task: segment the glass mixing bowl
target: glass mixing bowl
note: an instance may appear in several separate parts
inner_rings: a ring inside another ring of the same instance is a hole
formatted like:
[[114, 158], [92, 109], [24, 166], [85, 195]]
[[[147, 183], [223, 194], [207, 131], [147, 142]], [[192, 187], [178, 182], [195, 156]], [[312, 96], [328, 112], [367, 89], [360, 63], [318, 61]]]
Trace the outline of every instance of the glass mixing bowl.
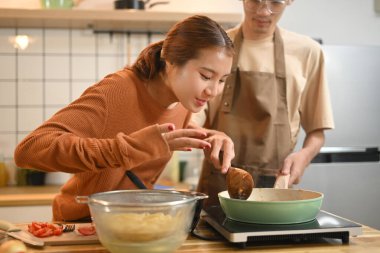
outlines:
[[201, 193], [164, 190], [120, 190], [93, 194], [87, 197], [78, 196], [76, 200], [80, 203], [88, 203], [93, 221], [94, 222], [99, 239], [103, 246], [113, 253], [129, 252], [140, 253], [167, 253], [174, 252], [186, 239], [189, 233], [197, 224], [202, 206], [202, 200], [209, 196]]

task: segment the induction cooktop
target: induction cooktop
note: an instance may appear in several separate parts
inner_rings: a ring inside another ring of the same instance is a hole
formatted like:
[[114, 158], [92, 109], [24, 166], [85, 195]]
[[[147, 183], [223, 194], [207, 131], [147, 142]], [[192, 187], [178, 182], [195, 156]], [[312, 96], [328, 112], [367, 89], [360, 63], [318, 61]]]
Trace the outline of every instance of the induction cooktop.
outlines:
[[230, 242], [239, 244], [240, 247], [245, 247], [247, 242], [280, 241], [290, 240], [295, 241], [307, 241], [323, 239], [340, 239], [344, 245], [348, 243], [350, 236], [356, 236], [362, 234], [362, 226], [349, 220], [321, 210], [315, 219], [308, 222], [293, 224], [281, 224], [281, 225], [246, 223], [232, 220], [226, 217], [220, 206], [212, 206], [204, 209], [204, 216], [201, 217]]

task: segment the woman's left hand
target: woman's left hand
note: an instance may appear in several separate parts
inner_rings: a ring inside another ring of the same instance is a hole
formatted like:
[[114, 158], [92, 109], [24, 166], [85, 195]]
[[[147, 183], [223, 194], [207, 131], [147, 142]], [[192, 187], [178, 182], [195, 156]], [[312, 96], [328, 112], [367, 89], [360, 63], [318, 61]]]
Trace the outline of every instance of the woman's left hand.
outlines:
[[192, 148], [203, 149], [211, 149], [211, 144], [204, 138], [208, 137], [204, 129], [175, 129], [175, 124], [167, 123], [165, 124], [159, 125], [159, 129], [161, 133], [163, 138], [165, 139], [168, 144], [171, 151], [191, 151]]

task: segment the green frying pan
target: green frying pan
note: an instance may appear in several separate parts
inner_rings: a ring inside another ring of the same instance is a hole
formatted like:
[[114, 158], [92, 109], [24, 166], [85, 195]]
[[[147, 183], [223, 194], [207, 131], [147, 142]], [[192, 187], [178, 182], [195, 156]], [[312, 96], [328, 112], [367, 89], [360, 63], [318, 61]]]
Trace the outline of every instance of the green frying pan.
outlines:
[[231, 199], [227, 191], [220, 192], [218, 195], [221, 206], [227, 217], [233, 220], [243, 222], [265, 224], [289, 224], [306, 222], [315, 219], [321, 207], [323, 198], [323, 194], [318, 192], [296, 189], [285, 189], [263, 188], [254, 188], [250, 196], [247, 200]]

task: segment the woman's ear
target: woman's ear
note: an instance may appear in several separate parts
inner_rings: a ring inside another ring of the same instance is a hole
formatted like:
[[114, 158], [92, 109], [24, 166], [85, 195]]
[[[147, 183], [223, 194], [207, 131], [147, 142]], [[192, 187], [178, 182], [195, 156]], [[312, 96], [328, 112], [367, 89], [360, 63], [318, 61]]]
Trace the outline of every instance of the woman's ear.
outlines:
[[173, 64], [170, 62], [166, 60], [164, 60], [166, 69], [170, 69], [173, 68]]
[[164, 75], [167, 76], [173, 71], [174, 67], [174, 65], [168, 61], [166, 60], [165, 59]]

